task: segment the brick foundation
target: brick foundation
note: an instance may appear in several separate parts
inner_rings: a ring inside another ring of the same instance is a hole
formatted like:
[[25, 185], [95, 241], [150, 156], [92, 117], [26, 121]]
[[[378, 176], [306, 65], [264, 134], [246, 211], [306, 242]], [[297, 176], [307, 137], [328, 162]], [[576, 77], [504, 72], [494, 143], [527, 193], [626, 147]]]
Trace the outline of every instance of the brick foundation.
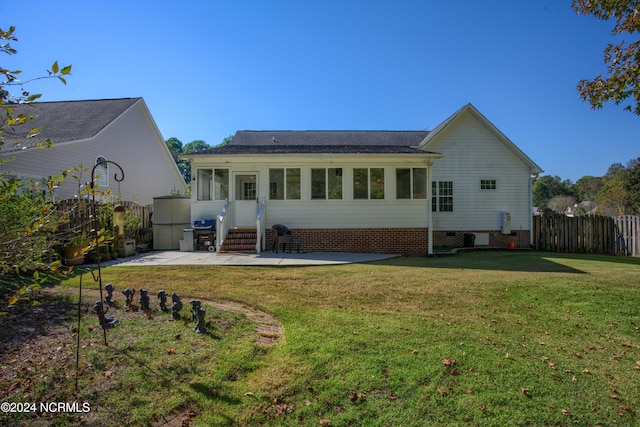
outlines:
[[[426, 256], [428, 252], [428, 228], [370, 228], [354, 229], [328, 228], [326, 229], [292, 229], [293, 236], [301, 240], [301, 251], [308, 252], [337, 252], [401, 254], [407, 256]], [[507, 235], [502, 234], [497, 230], [492, 231], [471, 231], [471, 233], [489, 233], [489, 246], [508, 248], [508, 242], [513, 242], [516, 248], [529, 248], [529, 230], [516, 231]], [[444, 231], [434, 231], [434, 248], [441, 247], [464, 247], [464, 231], [448, 232]], [[271, 250], [273, 239], [272, 231], [269, 227], [266, 231], [267, 250]]]
[[[330, 228], [332, 229], [292, 229], [292, 235], [301, 240], [301, 251], [310, 252], [338, 252], [371, 253], [403, 254], [409, 256], [424, 256], [428, 254], [427, 241], [427, 228], [379, 228], [345, 229]], [[273, 240], [271, 229], [266, 229], [266, 241], [270, 251]]]
[[[489, 233], [489, 241], [488, 246], [497, 247], [502, 247], [507, 248], [511, 242], [515, 248], [530, 248], [529, 238], [530, 234], [528, 230], [524, 230], [514, 231], [510, 234], [503, 234], [499, 231], [495, 230], [476, 230], [474, 231], [457, 231], [453, 232], [441, 231], [434, 231], [433, 235], [434, 241], [434, 247], [446, 247], [457, 248], [464, 247], [464, 235], [467, 233]], [[481, 246], [476, 243], [476, 246]]]

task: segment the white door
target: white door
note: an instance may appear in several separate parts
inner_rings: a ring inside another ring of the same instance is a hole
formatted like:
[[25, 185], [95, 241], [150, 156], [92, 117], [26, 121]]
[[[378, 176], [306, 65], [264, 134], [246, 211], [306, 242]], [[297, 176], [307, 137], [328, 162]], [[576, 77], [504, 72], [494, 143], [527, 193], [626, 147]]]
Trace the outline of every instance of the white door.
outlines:
[[257, 190], [258, 186], [257, 179], [257, 173], [253, 172], [244, 172], [240, 173], [234, 173], [234, 226], [241, 228], [256, 228], [256, 219], [258, 204], [257, 202], [258, 198]]

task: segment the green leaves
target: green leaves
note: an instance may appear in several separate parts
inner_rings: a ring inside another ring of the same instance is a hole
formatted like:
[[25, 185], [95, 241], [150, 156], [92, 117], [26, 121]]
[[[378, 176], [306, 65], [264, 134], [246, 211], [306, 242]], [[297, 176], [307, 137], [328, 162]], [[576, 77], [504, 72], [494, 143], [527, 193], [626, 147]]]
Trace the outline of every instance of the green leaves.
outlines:
[[69, 65], [60, 69], [60, 68], [57, 61], [55, 61], [52, 66], [50, 72], [50, 76], [54, 76], [58, 78], [62, 83], [66, 85], [66, 79], [62, 76], [71, 74], [72, 65]]
[[8, 302], [8, 307], [10, 308], [14, 306], [21, 301], [30, 302], [31, 306], [34, 306], [38, 304], [37, 300], [31, 299], [41, 288], [41, 282], [37, 270], [33, 275], [34, 283], [27, 286], [23, 286], [11, 296]]
[[[640, 116], [640, 41], [635, 41], [626, 45], [624, 39], [617, 45], [609, 44], [604, 51], [604, 61], [607, 66], [607, 76], [600, 75], [591, 80], [581, 80], [576, 87], [581, 99], [591, 105], [592, 109], [602, 108], [603, 104], [608, 101], [613, 101], [617, 106], [626, 99], [632, 99], [631, 104], [624, 106], [624, 109]], [[590, 14], [600, 20], [614, 19], [615, 23], [612, 34], [617, 35], [625, 33], [632, 35], [640, 31], [640, 21], [638, 17], [637, 2], [620, 0], [621, 1], [599, 1], [574, 0], [572, 6], [577, 13]]]
[[57, 77], [62, 83], [66, 85], [66, 79], [62, 76], [71, 74], [72, 65], [69, 65], [60, 69], [60, 68], [57, 61], [56, 60], [53, 64], [49, 73], [51, 77]]

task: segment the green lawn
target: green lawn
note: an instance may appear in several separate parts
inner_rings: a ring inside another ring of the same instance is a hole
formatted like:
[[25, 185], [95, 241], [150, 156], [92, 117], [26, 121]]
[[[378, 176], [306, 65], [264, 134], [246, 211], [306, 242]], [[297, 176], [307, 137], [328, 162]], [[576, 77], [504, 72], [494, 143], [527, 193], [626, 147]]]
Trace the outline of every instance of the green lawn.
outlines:
[[[232, 300], [255, 306], [274, 315], [283, 325], [286, 339], [273, 347], [261, 348], [251, 341], [253, 332], [244, 319], [233, 317], [233, 328], [215, 338], [182, 332], [189, 339], [174, 343], [172, 330], [167, 337], [153, 331], [154, 345], [137, 343], [146, 328], [158, 328], [153, 321], [124, 322], [108, 334], [114, 342], [108, 350], [96, 343], [83, 351], [92, 362], [85, 370], [91, 376], [91, 366], [100, 365], [99, 371], [112, 370], [110, 363], [129, 363], [132, 369], [153, 363], [139, 361], [150, 351], [157, 375], [126, 374], [145, 384], [111, 378], [109, 387], [89, 395], [97, 412], [113, 408], [119, 424], [140, 424], [188, 409], [192, 411], [192, 425], [355, 425], [379, 426], [470, 425], [637, 425], [640, 408], [640, 258], [505, 252], [468, 253], [446, 258], [398, 258], [378, 263], [296, 268], [206, 266], [103, 268], [103, 283], [113, 283], [117, 289], [146, 287], [152, 296], [160, 289], [179, 293], [184, 299]], [[163, 359], [177, 360], [165, 350], [172, 345], [179, 354], [188, 344], [180, 380], [167, 382]], [[141, 328], [125, 341], [119, 339], [128, 329]], [[78, 286], [78, 277], [62, 282], [62, 286]]]

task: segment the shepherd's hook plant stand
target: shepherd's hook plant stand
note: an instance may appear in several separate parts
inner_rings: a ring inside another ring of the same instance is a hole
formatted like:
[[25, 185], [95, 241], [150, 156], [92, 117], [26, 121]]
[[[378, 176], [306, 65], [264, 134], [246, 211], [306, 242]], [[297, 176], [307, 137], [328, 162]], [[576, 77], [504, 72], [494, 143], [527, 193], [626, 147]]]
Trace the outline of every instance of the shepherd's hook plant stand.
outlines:
[[[114, 173], [114, 180], [119, 183], [124, 180], [124, 172], [121, 166], [115, 162], [108, 160], [104, 160], [95, 164], [91, 172], [91, 178], [90, 187], [92, 199], [93, 215], [93, 224], [94, 240], [96, 244], [97, 267], [100, 297], [100, 301], [104, 301], [103, 294], [103, 288], [101, 272], [101, 258], [100, 253], [99, 230], [97, 207], [95, 199], [97, 190], [95, 180], [95, 171], [97, 167], [105, 164], [106, 163], [110, 163], [116, 166], [119, 170], [119, 172]], [[103, 326], [104, 342], [105, 346], [108, 346], [107, 339], [106, 327]], [[105, 314], [104, 309], [104, 304], [102, 304], [101, 309], [100, 318], [103, 319]]]

